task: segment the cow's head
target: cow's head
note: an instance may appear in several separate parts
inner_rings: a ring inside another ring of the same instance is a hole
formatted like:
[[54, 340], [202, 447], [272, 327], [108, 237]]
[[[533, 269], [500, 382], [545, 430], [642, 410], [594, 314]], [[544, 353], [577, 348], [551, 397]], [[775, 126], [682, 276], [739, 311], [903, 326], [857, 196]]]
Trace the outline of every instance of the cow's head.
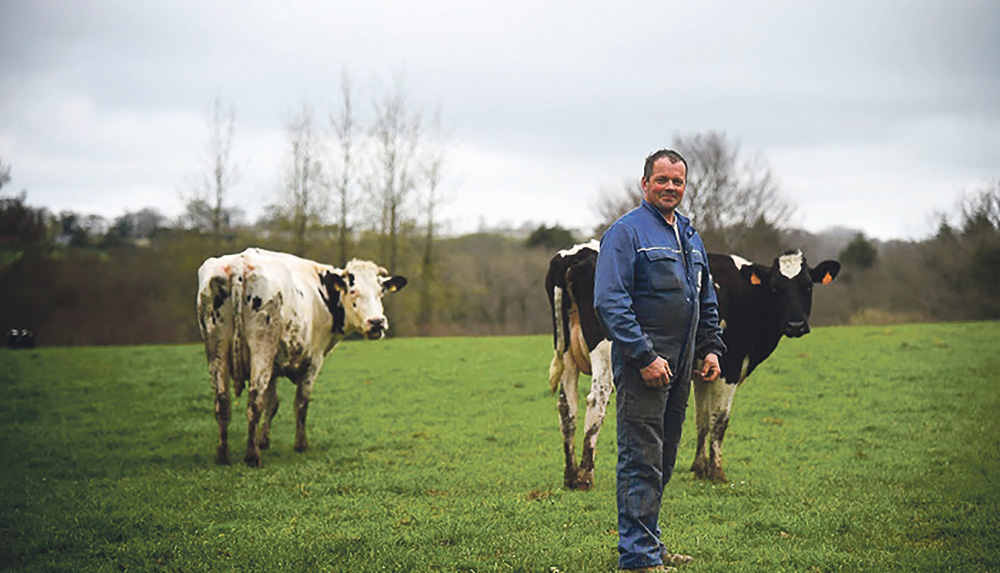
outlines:
[[340, 294], [340, 306], [343, 310], [344, 332], [360, 332], [369, 340], [377, 340], [383, 337], [389, 328], [389, 322], [382, 307], [382, 296], [388, 292], [395, 292], [406, 286], [406, 277], [398, 276], [389, 276], [389, 272], [372, 262], [355, 259], [348, 263], [346, 268], [338, 273], [327, 273], [323, 280], [329, 288], [336, 289]]
[[828, 285], [835, 279], [841, 267], [840, 262], [833, 260], [826, 260], [811, 269], [801, 251], [788, 251], [776, 257], [771, 267], [755, 264], [744, 265], [740, 270], [742, 277], [755, 289], [760, 289], [768, 301], [768, 316], [775, 321], [780, 334], [793, 338], [801, 337], [810, 331], [809, 322], [814, 284]]

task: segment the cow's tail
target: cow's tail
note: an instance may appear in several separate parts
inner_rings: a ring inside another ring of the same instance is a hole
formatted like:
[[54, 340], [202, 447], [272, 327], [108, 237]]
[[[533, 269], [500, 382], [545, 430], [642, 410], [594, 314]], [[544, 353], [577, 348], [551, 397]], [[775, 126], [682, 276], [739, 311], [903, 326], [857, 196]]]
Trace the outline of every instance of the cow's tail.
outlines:
[[553, 288], [553, 303], [552, 307], [555, 339], [554, 355], [549, 370], [549, 379], [550, 391], [554, 394], [557, 390], [565, 368], [563, 360], [563, 356], [567, 349], [567, 342], [565, 336], [565, 318], [563, 315], [563, 289], [557, 286]]
[[230, 354], [232, 362], [233, 387], [236, 397], [240, 396], [250, 375], [250, 362], [249, 347], [246, 340], [243, 313], [245, 301], [243, 287], [247, 281], [242, 266], [233, 271], [232, 279], [234, 325], [231, 350]]

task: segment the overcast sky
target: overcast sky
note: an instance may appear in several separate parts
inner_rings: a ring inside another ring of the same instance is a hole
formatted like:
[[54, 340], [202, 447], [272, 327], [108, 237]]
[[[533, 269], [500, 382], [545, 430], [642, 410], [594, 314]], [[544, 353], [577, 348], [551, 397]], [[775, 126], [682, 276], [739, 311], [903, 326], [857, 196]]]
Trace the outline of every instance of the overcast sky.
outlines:
[[440, 111], [450, 139], [442, 187], [448, 199], [443, 215], [451, 232], [474, 230], [481, 224], [533, 222], [588, 228], [598, 221], [594, 206], [599, 192], [640, 174], [643, 157], [680, 135], [720, 129], [747, 154], [760, 153], [768, 162], [784, 194], [797, 208], [797, 225], [814, 232], [835, 226], [858, 228], [875, 238], [922, 238], [931, 232], [931, 213], [951, 210], [960, 194], [1000, 176], [1000, 3], [995, 0], [672, 1], [656, 0], [550, 1], [342, 0], [338, 2], [0, 0], [0, 159], [12, 168], [11, 190], [27, 189], [29, 205], [112, 217], [151, 206], [172, 217], [182, 212], [181, 192], [193, 185], [205, 153], [210, 105], [215, 96], [236, 108], [235, 156], [244, 171], [232, 197], [252, 218], [274, 199], [286, 161], [286, 121], [305, 102], [323, 118], [338, 105], [341, 73], [350, 74], [365, 103], [400, 77], [413, 107]]

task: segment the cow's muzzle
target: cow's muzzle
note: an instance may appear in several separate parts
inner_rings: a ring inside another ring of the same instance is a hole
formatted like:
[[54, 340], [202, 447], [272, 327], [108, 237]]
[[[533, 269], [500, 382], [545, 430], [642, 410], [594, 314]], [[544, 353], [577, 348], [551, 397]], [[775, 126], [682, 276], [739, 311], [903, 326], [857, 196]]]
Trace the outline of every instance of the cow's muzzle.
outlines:
[[791, 338], [797, 338], [806, 335], [811, 331], [807, 321], [788, 321], [783, 328], [783, 334]]
[[387, 322], [385, 318], [377, 318], [373, 319], [369, 319], [367, 323], [368, 328], [365, 332], [365, 337], [370, 340], [377, 340], [383, 337], [387, 329]]

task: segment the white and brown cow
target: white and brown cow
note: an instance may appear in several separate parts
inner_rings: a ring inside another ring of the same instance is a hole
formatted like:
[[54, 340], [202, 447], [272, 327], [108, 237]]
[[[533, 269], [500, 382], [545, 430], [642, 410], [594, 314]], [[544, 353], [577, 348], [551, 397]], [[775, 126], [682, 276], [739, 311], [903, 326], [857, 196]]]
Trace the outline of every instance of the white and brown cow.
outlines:
[[[737, 256], [709, 254], [710, 270], [717, 293], [726, 352], [721, 361], [722, 374], [716, 382], [705, 383], [693, 376], [698, 444], [692, 470], [698, 478], [726, 481], [722, 465], [722, 445], [736, 388], [775, 350], [782, 336], [794, 338], [808, 334], [813, 284], [829, 284], [839, 273], [840, 263], [828, 259], [811, 269], [800, 251], [779, 254], [770, 267], [751, 263]], [[550, 369], [550, 384], [553, 390], [560, 386], [559, 409], [566, 457], [565, 480], [566, 487], [586, 489], [593, 484], [593, 455], [608, 399], [613, 390], [609, 343], [598, 325], [593, 305], [594, 265], [599, 247], [596, 240], [559, 253], [552, 259], [546, 282], [554, 317], [555, 353]], [[576, 390], [580, 372], [593, 375], [589, 396], [583, 457], [578, 470], [573, 455], [573, 437], [576, 425]]]
[[231, 404], [229, 381], [233, 382], [238, 397], [247, 383], [249, 388], [247, 404], [248, 440], [245, 462], [251, 466], [260, 466], [260, 450], [268, 447], [271, 421], [278, 407], [277, 377], [286, 377], [297, 386], [294, 404], [296, 419], [295, 451], [307, 450], [305, 424], [310, 394], [327, 355], [346, 335], [356, 331], [371, 341], [382, 338], [389, 327], [382, 306], [383, 293], [400, 290], [408, 283], [403, 276], [389, 276], [386, 270], [368, 261], [353, 260], [342, 269], [286, 254], [251, 248], [241, 253], [206, 259], [199, 269], [198, 319], [215, 394], [215, 413], [219, 429], [216, 462], [229, 464], [228, 438]]

